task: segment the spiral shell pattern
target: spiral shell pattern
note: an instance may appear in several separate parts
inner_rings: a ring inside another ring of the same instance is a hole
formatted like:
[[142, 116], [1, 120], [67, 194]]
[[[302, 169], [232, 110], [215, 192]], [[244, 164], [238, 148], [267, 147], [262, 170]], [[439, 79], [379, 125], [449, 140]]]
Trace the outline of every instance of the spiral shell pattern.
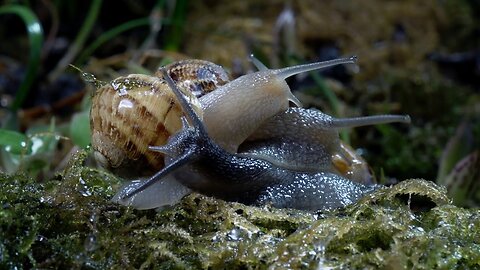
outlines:
[[[150, 175], [164, 166], [164, 159], [162, 154], [148, 150], [148, 146], [156, 146], [165, 144], [169, 137], [181, 128], [181, 121], [182, 111], [169, 87], [161, 77], [136, 74], [132, 74], [127, 76], [116, 78], [96, 91], [92, 99], [92, 105], [90, 113], [90, 123], [92, 135], [92, 146], [95, 158], [102, 166], [120, 176], [127, 178]], [[183, 91], [191, 94], [190, 100], [201, 116], [201, 110], [197, 97], [207, 93], [226, 83], [228, 79], [226, 72], [218, 65], [202, 60], [187, 60], [173, 63], [165, 67]]]

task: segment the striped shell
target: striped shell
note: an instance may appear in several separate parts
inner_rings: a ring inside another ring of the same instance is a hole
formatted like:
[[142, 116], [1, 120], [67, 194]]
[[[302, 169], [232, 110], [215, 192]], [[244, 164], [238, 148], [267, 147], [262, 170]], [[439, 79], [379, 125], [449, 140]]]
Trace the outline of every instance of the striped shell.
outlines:
[[[163, 167], [164, 163], [163, 155], [157, 152], [149, 151], [148, 146], [165, 144], [170, 135], [181, 129], [181, 122], [182, 110], [176, 103], [173, 93], [161, 77], [136, 74], [132, 74], [127, 76], [116, 78], [106, 85], [97, 90], [92, 99], [92, 105], [90, 115], [90, 123], [92, 135], [92, 146], [96, 160], [105, 168], [120, 176], [128, 178], [150, 175]], [[186, 60], [173, 63], [165, 67], [170, 75], [185, 92], [190, 91], [192, 104], [201, 113], [198, 97], [215, 89], [228, 81], [228, 77], [224, 70], [219, 66], [210, 62], [201, 60]]]

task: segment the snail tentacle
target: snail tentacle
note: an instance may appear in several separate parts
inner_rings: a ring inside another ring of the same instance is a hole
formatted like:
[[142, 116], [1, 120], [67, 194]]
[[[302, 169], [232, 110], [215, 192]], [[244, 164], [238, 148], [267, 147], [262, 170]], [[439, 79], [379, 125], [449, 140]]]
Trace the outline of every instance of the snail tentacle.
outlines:
[[343, 64], [356, 64], [357, 60], [357, 56], [353, 56], [345, 58], [340, 58], [326, 61], [310, 63], [308, 64], [299, 65], [273, 70], [273, 73], [280, 77], [280, 78], [285, 79], [294, 75], [306, 72], [325, 68]]
[[[204, 133], [206, 133], [206, 130], [200, 118], [190, 105], [189, 103], [176, 85], [175, 83], [167, 72], [165, 68], [160, 69], [160, 70], [163, 75], [163, 77], [175, 95], [183, 110], [187, 118], [191, 121], [192, 127], [196, 128], [199, 132]], [[185, 123], [183, 120], [183, 124], [185, 125]]]
[[127, 199], [145, 190], [157, 182], [158, 182], [171, 173], [182, 166], [188, 163], [192, 160], [194, 156], [194, 152], [188, 152], [181, 157], [177, 157], [174, 161], [140, 184], [136, 187], [124, 193], [119, 199], [123, 200]]
[[374, 115], [372, 116], [368, 116], [348, 118], [336, 118], [331, 120], [331, 128], [347, 128], [374, 125], [392, 123], [404, 123], [408, 124], [412, 122], [409, 115]]
[[268, 67], [264, 65], [261, 61], [252, 54], [250, 54], [249, 59], [253, 64], [259, 71], [264, 71], [268, 70]]

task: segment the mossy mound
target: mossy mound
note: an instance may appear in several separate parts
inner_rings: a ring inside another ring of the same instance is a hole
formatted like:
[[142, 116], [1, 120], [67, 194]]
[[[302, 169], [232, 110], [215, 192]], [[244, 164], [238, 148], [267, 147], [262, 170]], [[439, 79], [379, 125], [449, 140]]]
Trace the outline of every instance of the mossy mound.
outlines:
[[426, 269], [437, 268], [447, 269], [480, 267], [480, 211], [455, 207], [446, 196], [444, 189], [424, 180], [409, 180], [366, 196], [360, 202], [345, 209], [324, 213], [314, 213], [288, 209], [260, 208], [231, 203], [195, 194], [186, 197], [177, 205], [161, 211], [139, 211], [111, 203], [109, 199], [119, 183], [113, 176], [80, 165], [86, 154], [80, 151], [75, 157], [66, 171], [49, 182], [39, 184], [24, 176], [2, 176], [0, 180], [0, 268], [83, 268], [87, 269], [172, 268], [267, 268], [312, 268], [327, 266], [352, 269], [385, 267]]

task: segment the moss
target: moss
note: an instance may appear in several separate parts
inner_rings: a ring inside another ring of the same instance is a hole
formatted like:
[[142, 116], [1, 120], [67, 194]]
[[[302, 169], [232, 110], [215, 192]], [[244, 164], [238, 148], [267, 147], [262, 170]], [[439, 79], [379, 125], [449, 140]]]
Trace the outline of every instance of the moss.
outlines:
[[[315, 222], [306, 230], [301, 230], [285, 239], [276, 251], [278, 256], [274, 263], [280, 267], [298, 268], [302, 266], [317, 266], [321, 264], [348, 269], [402, 269], [406, 268], [421, 269], [462, 269], [480, 266], [479, 253], [480, 243], [477, 232], [472, 231], [480, 222], [480, 212], [476, 210], [467, 210], [453, 206], [445, 195], [445, 190], [423, 180], [409, 180], [401, 183], [389, 189], [381, 190], [365, 198], [359, 203], [346, 209], [343, 216], [332, 216]], [[432, 202], [433, 208], [416, 211], [410, 196], [420, 196]], [[405, 205], [400, 195], [409, 195], [410, 200]]]
[[139, 211], [114, 204], [109, 201], [119, 181], [110, 175], [81, 165], [87, 153], [79, 152], [72, 160], [65, 171], [49, 182], [37, 183], [25, 176], [2, 176], [0, 180], [0, 197], [2, 205], [0, 212], [0, 268], [83, 268], [87, 269], [134, 268], [172, 269], [199, 268], [220, 268], [245, 269], [273, 267], [312, 268], [322, 265], [353, 269], [358, 268], [375, 268], [406, 267], [419, 269], [480, 267], [480, 231], [473, 229], [480, 227], [480, 211], [455, 207], [446, 196], [445, 189], [423, 180], [410, 180], [378, 191], [364, 198], [358, 203], [347, 208], [330, 212], [314, 213], [288, 209], [276, 209], [266, 206], [261, 208], [226, 202], [195, 194], [187, 196], [177, 205], [158, 211]]

